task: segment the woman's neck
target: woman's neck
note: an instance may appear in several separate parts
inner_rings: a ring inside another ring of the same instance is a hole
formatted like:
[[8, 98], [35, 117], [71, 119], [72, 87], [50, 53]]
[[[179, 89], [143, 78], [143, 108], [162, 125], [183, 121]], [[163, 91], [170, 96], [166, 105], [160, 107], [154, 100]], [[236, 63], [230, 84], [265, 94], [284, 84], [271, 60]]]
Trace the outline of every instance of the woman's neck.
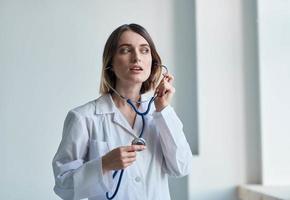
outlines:
[[[140, 100], [140, 87], [118, 87], [118, 86], [115, 88], [118, 93], [124, 97], [131, 100], [133, 102], [138, 102], [136, 101]], [[119, 107], [119, 108], [124, 106], [128, 106], [127, 102], [117, 94], [113, 92], [112, 97], [117, 107]]]

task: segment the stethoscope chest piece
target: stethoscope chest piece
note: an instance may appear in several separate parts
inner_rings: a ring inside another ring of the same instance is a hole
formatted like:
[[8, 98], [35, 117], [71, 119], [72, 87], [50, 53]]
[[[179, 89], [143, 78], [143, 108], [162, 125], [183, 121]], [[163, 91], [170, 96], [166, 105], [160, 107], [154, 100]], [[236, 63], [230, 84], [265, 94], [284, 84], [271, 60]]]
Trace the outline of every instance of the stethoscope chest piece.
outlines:
[[141, 138], [136, 138], [132, 141], [132, 145], [145, 145], [146, 147], [146, 143], [145, 139]]

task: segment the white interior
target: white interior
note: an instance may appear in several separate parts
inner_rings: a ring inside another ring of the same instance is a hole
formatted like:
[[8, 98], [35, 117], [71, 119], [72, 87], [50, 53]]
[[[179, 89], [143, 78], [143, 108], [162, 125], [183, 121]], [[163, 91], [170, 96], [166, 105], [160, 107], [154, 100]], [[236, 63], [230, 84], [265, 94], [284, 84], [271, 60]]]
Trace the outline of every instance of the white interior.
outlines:
[[[184, 123], [186, 132], [195, 156], [193, 171], [189, 177], [170, 181], [172, 199], [213, 200], [238, 200], [237, 186], [241, 184], [276, 183], [290, 184], [290, 163], [289, 156], [285, 156], [289, 145], [290, 96], [289, 91], [290, 78], [289, 1], [258, 1], [259, 9], [254, 0], [227, 0], [221, 1], [199, 0], [171, 1], [160, 0], [136, 1], [128, 0], [118, 1], [42, 0], [38, 1], [0, 0], [0, 131], [1, 137], [0, 142], [1, 162], [0, 199], [58, 199], [52, 190], [54, 184], [51, 161], [61, 138], [63, 122], [68, 110], [96, 98], [98, 94], [102, 52], [105, 42], [111, 31], [121, 24], [134, 22], [143, 25], [151, 34], [164, 63], [176, 77], [175, 85], [177, 90], [174, 101], [174, 106]], [[257, 27], [256, 20], [258, 13], [260, 23]]]

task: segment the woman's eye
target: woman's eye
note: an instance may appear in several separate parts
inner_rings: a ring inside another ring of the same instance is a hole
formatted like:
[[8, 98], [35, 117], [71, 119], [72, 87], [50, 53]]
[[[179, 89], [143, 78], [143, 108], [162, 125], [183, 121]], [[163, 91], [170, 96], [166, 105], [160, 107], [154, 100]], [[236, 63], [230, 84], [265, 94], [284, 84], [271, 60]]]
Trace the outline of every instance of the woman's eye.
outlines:
[[130, 52], [130, 48], [127, 47], [125, 48], [120, 49], [120, 53], [125, 54]]
[[150, 49], [148, 48], [142, 48], [141, 51], [142, 54], [148, 54], [150, 51]]

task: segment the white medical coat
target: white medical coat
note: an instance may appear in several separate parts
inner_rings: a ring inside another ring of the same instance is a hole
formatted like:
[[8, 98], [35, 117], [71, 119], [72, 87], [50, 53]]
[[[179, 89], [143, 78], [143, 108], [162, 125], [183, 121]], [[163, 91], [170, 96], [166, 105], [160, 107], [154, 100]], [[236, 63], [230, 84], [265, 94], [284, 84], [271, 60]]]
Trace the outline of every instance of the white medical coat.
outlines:
[[[64, 123], [62, 139], [56, 154], [53, 160], [53, 167], [55, 178], [55, 185], [54, 190], [57, 195], [66, 200], [75, 200], [87, 198], [90, 200], [106, 200], [106, 192], [108, 191], [111, 196], [115, 190], [120, 172], [114, 179], [112, 177], [113, 171], [102, 173], [102, 161], [101, 157], [113, 149], [121, 146], [130, 145], [135, 136], [139, 136], [142, 126], [142, 118], [137, 115], [133, 129], [115, 105], [110, 94], [102, 96], [95, 100], [69, 111]], [[178, 177], [186, 175], [190, 172], [192, 163], [192, 154], [183, 132], [183, 126], [172, 107], [170, 106], [165, 107], [161, 112], [156, 112], [153, 104], [150, 112], [145, 117], [145, 126], [143, 137], [146, 141], [147, 148], [143, 152], [138, 152], [136, 161], [130, 166], [125, 169], [119, 191], [114, 199], [119, 200], [169, 200], [168, 175]], [[140, 106], [141, 111], [145, 111], [147, 107], [147, 102]]]

